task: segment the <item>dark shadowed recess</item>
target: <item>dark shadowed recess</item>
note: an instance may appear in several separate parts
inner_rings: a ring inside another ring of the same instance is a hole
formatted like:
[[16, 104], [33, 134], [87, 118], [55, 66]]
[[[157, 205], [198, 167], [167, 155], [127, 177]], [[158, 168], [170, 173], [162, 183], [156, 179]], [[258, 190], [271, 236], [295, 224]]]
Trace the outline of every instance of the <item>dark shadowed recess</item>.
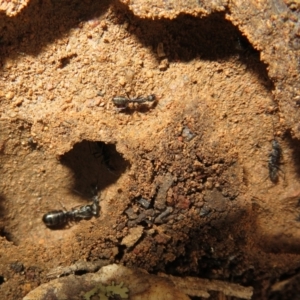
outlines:
[[11, 242], [15, 242], [14, 236], [9, 232], [5, 226], [5, 220], [6, 212], [4, 206], [5, 198], [4, 196], [0, 194], [0, 237], [4, 237], [7, 241]]
[[104, 14], [112, 1], [110, 0], [87, 1], [75, 0], [66, 0], [62, 1], [58, 0], [50, 1], [30, 0], [28, 6], [23, 9], [17, 16], [11, 18], [3, 14], [0, 14], [0, 47], [1, 65], [7, 57], [13, 58], [23, 54], [38, 55], [47, 45], [52, 43], [56, 40], [68, 35], [68, 32], [73, 28], [79, 27], [81, 22], [97, 18]]
[[74, 145], [73, 149], [61, 156], [60, 159], [61, 163], [71, 169], [74, 175], [73, 191], [76, 191], [85, 196], [91, 196], [91, 189], [93, 186], [97, 186], [99, 191], [116, 182], [121, 175], [130, 165], [116, 149], [116, 146], [112, 144], [106, 144], [100, 141], [95, 142], [84, 140], [83, 141]]
[[[296, 172], [298, 179], [300, 176], [300, 154], [299, 156], [300, 150], [300, 141], [296, 139], [293, 139], [289, 131], [285, 136], [289, 145], [289, 146], [292, 150], [292, 155], [294, 167], [294, 171]], [[284, 169], [284, 162], [285, 158], [283, 156], [282, 159], [282, 164], [281, 169]]]
[[169, 62], [188, 62], [195, 59], [215, 61], [221, 62], [228, 60], [232, 57], [236, 57], [240, 63], [245, 64], [249, 72], [253, 72], [265, 86], [272, 91], [274, 85], [268, 77], [267, 70], [267, 65], [260, 61], [260, 52], [254, 49], [246, 37], [242, 35], [238, 28], [229, 21], [225, 19], [225, 13], [215, 13], [203, 18], [180, 14], [177, 18], [172, 20], [166, 19], [153, 20], [147, 19], [141, 19], [133, 15], [131, 11], [124, 5], [118, 5], [116, 11], [118, 15], [118, 20], [120, 24], [125, 23], [129, 23], [128, 30], [131, 35], [135, 35], [138, 39], [146, 48], [150, 48], [157, 57], [157, 60], [160, 60], [157, 54], [157, 47], [160, 42], [164, 47], [164, 51]]
[[271, 288], [266, 291], [268, 299], [275, 300], [280, 300], [299, 299], [300, 291], [300, 270], [298, 267], [298, 269], [291, 271], [288, 272], [280, 276], [277, 280], [277, 282], [272, 282], [272, 288]]
[[5, 213], [4, 205], [5, 199], [5, 197], [4, 196], [0, 194], [0, 220], [4, 217]]
[[[80, 27], [81, 22], [98, 18], [105, 14], [113, 2], [115, 15], [113, 22], [120, 25], [126, 22], [130, 25], [127, 29], [130, 35], [134, 35], [143, 46], [152, 50], [159, 62], [160, 58], [157, 55], [157, 47], [159, 43], [163, 43], [166, 56], [170, 62], [187, 62], [198, 58], [203, 60], [222, 61], [227, 60], [233, 56], [237, 56], [241, 63], [245, 64], [248, 70], [254, 72], [266, 87], [273, 90], [273, 83], [268, 79], [266, 65], [259, 60], [259, 52], [255, 50], [249, 42], [231, 22], [225, 19], [225, 13], [215, 13], [203, 18], [181, 14], [175, 20], [163, 19], [142, 19], [136, 16], [124, 5], [118, 2], [109, 0], [95, 1], [89, 1], [71, 0], [45, 2], [37, 0], [31, 0], [28, 5], [14, 18], [10, 18], [4, 15], [0, 16], [0, 50], [1, 58], [0, 65], [8, 57], [13, 58], [24, 54], [37, 55], [48, 45], [67, 35], [71, 29]], [[61, 68], [73, 58], [69, 57], [66, 61], [59, 61]]]

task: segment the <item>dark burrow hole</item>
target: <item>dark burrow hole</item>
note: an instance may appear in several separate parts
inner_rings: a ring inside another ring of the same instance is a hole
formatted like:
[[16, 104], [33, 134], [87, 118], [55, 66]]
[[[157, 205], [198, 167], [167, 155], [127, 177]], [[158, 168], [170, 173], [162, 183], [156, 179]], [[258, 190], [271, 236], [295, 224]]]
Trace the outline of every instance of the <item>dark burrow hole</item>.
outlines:
[[15, 242], [13, 235], [9, 232], [3, 227], [1, 228], [0, 229], [0, 235], [1, 237], [5, 237], [7, 241], [11, 242]]
[[5, 282], [4, 277], [0, 275], [0, 285], [4, 283]]
[[82, 142], [76, 143], [71, 150], [60, 157], [60, 162], [72, 170], [74, 174], [74, 181], [72, 189], [80, 193], [81, 194], [90, 196], [92, 186], [97, 186], [98, 190], [99, 191], [116, 182], [123, 172], [130, 167], [129, 162], [124, 159], [120, 153], [118, 153], [114, 144], [107, 144], [101, 141], [93, 141], [83, 140]]
[[118, 253], [115, 257], [115, 261], [121, 261], [125, 253], [127, 247], [124, 245], [118, 245]]
[[80, 276], [88, 273], [88, 271], [84, 270], [78, 270], [74, 272], [74, 275]]

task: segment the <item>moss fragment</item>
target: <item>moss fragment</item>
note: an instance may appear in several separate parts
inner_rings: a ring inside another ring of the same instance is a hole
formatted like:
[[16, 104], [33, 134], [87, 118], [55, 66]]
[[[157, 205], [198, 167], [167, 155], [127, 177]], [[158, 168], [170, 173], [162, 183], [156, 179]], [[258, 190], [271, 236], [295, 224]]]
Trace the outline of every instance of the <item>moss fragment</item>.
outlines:
[[83, 300], [91, 300], [91, 296], [92, 297], [97, 294], [98, 295], [100, 300], [109, 300], [109, 296], [110, 297], [117, 295], [122, 299], [128, 299], [128, 294], [129, 290], [127, 287], [123, 287], [123, 282], [117, 285], [116, 286], [114, 282], [112, 282], [112, 284], [108, 286], [102, 285], [101, 283], [97, 285], [91, 290], [84, 294], [83, 298], [85, 299]]

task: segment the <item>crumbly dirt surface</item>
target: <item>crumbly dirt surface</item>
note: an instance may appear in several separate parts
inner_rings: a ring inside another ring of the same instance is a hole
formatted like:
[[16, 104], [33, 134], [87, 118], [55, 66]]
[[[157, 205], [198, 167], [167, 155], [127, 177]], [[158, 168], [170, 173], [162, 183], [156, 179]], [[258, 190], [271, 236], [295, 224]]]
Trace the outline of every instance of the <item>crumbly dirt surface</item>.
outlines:
[[[107, 1], [33, 1], [14, 18], [1, 16], [0, 163], [1, 168], [0, 197], [0, 294], [2, 299], [20, 299], [37, 286], [49, 280], [46, 275], [52, 268], [70, 265], [80, 260], [95, 261], [101, 259], [145, 269], [150, 272], [163, 272], [177, 276], [184, 275], [223, 280], [254, 287], [254, 299], [295, 299], [299, 294], [300, 242], [300, 224], [299, 143], [296, 131], [298, 99], [294, 99], [294, 106], [288, 106], [281, 97], [291, 90], [295, 53], [290, 52], [290, 62], [277, 57], [278, 53], [256, 51], [249, 41], [259, 50], [266, 49], [273, 32], [269, 33], [263, 48], [261, 41], [267, 32], [257, 33], [257, 44], [253, 43], [253, 34], [237, 20], [245, 20], [232, 4], [232, 12], [206, 8], [207, 16], [200, 17], [181, 13], [169, 19], [136, 15], [123, 3]], [[100, 217], [66, 224], [53, 230], [46, 227], [42, 220], [43, 215], [54, 210], [66, 210], [90, 204], [96, 184], [101, 208]], [[113, 96], [143, 97], [156, 94], [156, 101], [139, 104], [131, 103], [125, 110], [118, 110], [111, 100]], [[289, 35], [293, 22], [297, 24], [298, 8], [281, 3], [288, 15], [282, 25]], [[286, 77], [274, 80], [275, 62], [282, 67]], [[271, 177], [268, 163], [270, 152], [274, 162], [271, 166]], [[282, 47], [291, 45], [282, 34]], [[278, 157], [274, 141], [283, 149]], [[278, 31], [274, 30], [274, 39], [278, 37]], [[273, 62], [269, 68], [264, 62]]]
[[12, 17], [16, 15], [25, 7], [26, 7], [29, 1], [30, 0], [0, 0], [0, 12], [6, 14], [6, 16]]

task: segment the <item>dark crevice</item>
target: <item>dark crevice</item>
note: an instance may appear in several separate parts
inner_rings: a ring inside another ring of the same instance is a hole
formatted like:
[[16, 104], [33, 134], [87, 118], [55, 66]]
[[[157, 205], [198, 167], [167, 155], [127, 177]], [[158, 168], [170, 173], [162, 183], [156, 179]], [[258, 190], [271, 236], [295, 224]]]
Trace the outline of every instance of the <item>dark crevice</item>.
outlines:
[[0, 235], [1, 237], [5, 237], [7, 241], [12, 242], [14, 242], [14, 238], [12, 234], [9, 232], [3, 227], [1, 228], [0, 229]]
[[[289, 145], [289, 146], [292, 150], [292, 157], [294, 169], [294, 171], [297, 175], [298, 178], [300, 178], [300, 158], [299, 154], [300, 150], [300, 141], [292, 137], [291, 133], [288, 132], [286, 136], [286, 139]], [[282, 162], [282, 168], [284, 168], [284, 162], [286, 159], [283, 153]]]
[[71, 55], [64, 57], [62, 57], [59, 61], [59, 66], [57, 67], [62, 68], [66, 67], [69, 63], [70, 63], [71, 59], [77, 57], [77, 54], [71, 54]]
[[89, 273], [89, 271], [83, 270], [78, 270], [74, 272], [74, 274], [79, 276]]
[[[5, 201], [5, 197], [4, 196], [0, 194], [0, 218], [3, 218], [5, 215], [5, 209], [4, 205], [3, 205]], [[1, 228], [0, 231], [1, 233]]]
[[125, 254], [125, 252], [127, 248], [125, 245], [118, 245], [118, 253], [115, 257], [115, 261], [121, 261], [123, 257]]

